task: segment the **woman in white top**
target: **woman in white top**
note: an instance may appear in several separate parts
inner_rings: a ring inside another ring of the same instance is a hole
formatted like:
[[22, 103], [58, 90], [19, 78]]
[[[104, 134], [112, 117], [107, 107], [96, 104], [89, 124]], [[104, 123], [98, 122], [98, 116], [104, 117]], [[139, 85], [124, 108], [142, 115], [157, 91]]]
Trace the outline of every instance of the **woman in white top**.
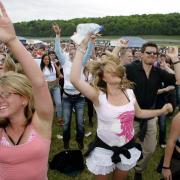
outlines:
[[[120, 61], [112, 57], [105, 56], [103, 59], [95, 61], [89, 62], [88, 67], [89, 72], [92, 74], [93, 79], [92, 86], [80, 78], [80, 74], [82, 65], [82, 59], [87, 47], [87, 44], [90, 38], [89, 34], [80, 45], [76, 52], [76, 55], [73, 63], [71, 75], [71, 81], [73, 84], [79, 91], [93, 102], [97, 115], [98, 124], [97, 129], [97, 136], [91, 147], [93, 147], [90, 151], [88, 158], [86, 160], [87, 167], [95, 175], [97, 180], [107, 180], [110, 173], [113, 172], [113, 180], [122, 180], [127, 179], [128, 171], [135, 166], [141, 155], [141, 151], [135, 143], [133, 139], [134, 135], [133, 120], [135, 115], [142, 118], [147, 118], [157, 116], [161, 114], [166, 114], [172, 110], [172, 106], [170, 104], [166, 104], [162, 109], [154, 110], [143, 110], [139, 107], [132, 90], [131, 89], [131, 83], [126, 78], [124, 67], [120, 65]], [[121, 46], [126, 46], [127, 42], [123, 40]]]
[[58, 69], [57, 65], [53, 63], [51, 63], [50, 57], [46, 54], [45, 53], [42, 57], [41, 64], [40, 62], [40, 67], [43, 73], [45, 78], [48, 83], [49, 90], [53, 99], [53, 100], [55, 104], [55, 108], [57, 116], [59, 122], [61, 122], [63, 118], [62, 111], [61, 93], [61, 91], [59, 83], [59, 78], [58, 80], [57, 76], [61, 76], [60, 69]]

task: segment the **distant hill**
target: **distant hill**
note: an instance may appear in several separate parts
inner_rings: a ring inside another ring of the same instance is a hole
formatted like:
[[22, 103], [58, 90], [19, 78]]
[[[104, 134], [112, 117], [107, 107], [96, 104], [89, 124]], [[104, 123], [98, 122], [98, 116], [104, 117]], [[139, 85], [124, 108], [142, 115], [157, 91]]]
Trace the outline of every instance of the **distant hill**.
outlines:
[[15, 23], [15, 28], [18, 36], [33, 37], [53, 37], [54, 35], [50, 25], [54, 22], [58, 23], [62, 29], [62, 36], [69, 36], [73, 34], [76, 30], [76, 26], [81, 23], [96, 23], [100, 24], [104, 26], [104, 31], [102, 34], [106, 36], [125, 36], [148, 35], [180, 35], [180, 13], [172, 13], [170, 14], [152, 14], [148, 15], [144, 14], [142, 15], [120, 16], [109, 16], [101, 18], [80, 18], [64, 21], [66, 20], [56, 20], [52, 21], [48, 20], [41, 20], [31, 21], [27, 22]]

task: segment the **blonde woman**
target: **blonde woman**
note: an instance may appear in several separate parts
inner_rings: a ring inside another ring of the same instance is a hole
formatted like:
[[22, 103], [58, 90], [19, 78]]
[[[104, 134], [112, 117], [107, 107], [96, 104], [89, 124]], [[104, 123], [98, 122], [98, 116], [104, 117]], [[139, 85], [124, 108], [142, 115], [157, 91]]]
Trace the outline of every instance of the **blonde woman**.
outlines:
[[[91, 172], [95, 175], [97, 180], [107, 180], [110, 173], [113, 172], [112, 178], [115, 180], [125, 180], [128, 175], [128, 171], [134, 167], [141, 155], [140, 147], [134, 142], [134, 131], [133, 124], [134, 116], [145, 118], [157, 116], [161, 114], [166, 114], [172, 111], [172, 107], [170, 104], [166, 104], [162, 109], [154, 110], [142, 110], [138, 105], [132, 89], [131, 90], [132, 84], [126, 78], [124, 67], [119, 63], [121, 62], [113, 57], [104, 56], [103, 59], [95, 61], [89, 63], [87, 67], [92, 76], [93, 81], [92, 86], [80, 78], [80, 74], [82, 66], [82, 59], [87, 47], [90, 35], [86, 37], [86, 38], [77, 49], [71, 72], [71, 82], [79, 91], [93, 102], [97, 115], [98, 126], [97, 127], [97, 136], [95, 140], [91, 145], [87, 155], [86, 163], [89, 170]], [[125, 41], [122, 41], [122, 46], [124, 46]]]
[[31, 56], [17, 38], [14, 29], [13, 25], [10, 20], [2, 3], [0, 1], [0, 9], [2, 13], [0, 17], [0, 41], [4, 42], [21, 65], [25, 74], [25, 75], [10, 71], [0, 75], [0, 179], [12, 180], [30, 180], [34, 179], [43, 180], [47, 180], [48, 160], [48, 156], [50, 147], [51, 133], [51, 128], [53, 117], [53, 105], [47, 84], [41, 71]]

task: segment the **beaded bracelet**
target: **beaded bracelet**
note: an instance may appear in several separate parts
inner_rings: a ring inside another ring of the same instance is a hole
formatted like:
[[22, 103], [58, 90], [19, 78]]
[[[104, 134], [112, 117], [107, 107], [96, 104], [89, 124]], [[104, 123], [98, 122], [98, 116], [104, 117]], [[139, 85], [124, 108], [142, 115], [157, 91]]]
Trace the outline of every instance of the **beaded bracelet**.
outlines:
[[180, 63], [180, 60], [176, 61], [172, 63], [174, 65]]

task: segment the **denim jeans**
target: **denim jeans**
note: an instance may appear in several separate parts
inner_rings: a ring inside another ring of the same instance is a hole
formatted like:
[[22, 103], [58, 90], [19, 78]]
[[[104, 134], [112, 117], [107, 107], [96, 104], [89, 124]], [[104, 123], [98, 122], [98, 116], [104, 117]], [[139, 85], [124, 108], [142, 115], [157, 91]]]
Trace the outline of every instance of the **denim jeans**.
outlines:
[[71, 135], [70, 131], [71, 127], [71, 123], [72, 117], [73, 108], [75, 109], [76, 123], [76, 141], [79, 143], [83, 142], [84, 134], [84, 118], [83, 120], [84, 110], [85, 101], [84, 97], [79, 96], [77, 97], [73, 97], [73, 98], [68, 96], [64, 94], [63, 95], [62, 101], [63, 103], [63, 114], [64, 118], [63, 135], [63, 139], [64, 143], [68, 143], [70, 139]]
[[57, 85], [49, 87], [49, 91], [50, 91], [52, 97], [55, 104], [55, 108], [56, 114], [58, 118], [62, 118], [63, 117], [62, 112], [62, 108], [61, 93], [61, 89], [59, 85]]
[[164, 115], [162, 115], [158, 117], [159, 132], [159, 144], [161, 145], [162, 144], [166, 144], [166, 121], [167, 117]]

